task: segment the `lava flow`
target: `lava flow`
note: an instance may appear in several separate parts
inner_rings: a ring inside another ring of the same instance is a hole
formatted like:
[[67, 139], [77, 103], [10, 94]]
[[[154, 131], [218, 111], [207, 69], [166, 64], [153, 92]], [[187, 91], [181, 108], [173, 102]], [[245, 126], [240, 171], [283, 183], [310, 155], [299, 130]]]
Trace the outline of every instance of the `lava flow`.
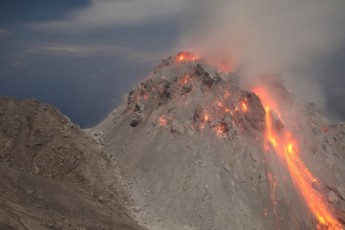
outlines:
[[265, 141], [265, 146], [266, 150], [271, 147], [278, 156], [286, 165], [292, 179], [300, 194], [304, 200], [307, 206], [318, 222], [317, 229], [339, 230], [344, 228], [342, 226], [333, 214], [327, 205], [321, 193], [314, 189], [313, 185], [319, 183], [315, 176], [310, 172], [299, 156], [298, 142], [290, 131], [286, 129], [280, 131], [274, 128], [274, 123], [273, 114], [276, 114], [281, 122], [283, 122], [279, 106], [272, 98], [265, 89], [260, 87], [253, 90], [260, 98], [265, 108], [266, 118]]

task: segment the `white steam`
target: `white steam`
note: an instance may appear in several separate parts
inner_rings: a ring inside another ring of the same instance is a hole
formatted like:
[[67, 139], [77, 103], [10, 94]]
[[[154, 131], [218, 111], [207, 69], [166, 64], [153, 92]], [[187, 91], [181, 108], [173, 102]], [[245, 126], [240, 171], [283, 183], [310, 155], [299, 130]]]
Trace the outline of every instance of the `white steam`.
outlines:
[[303, 67], [312, 65], [313, 61], [318, 58], [330, 54], [344, 44], [345, 36], [345, 0], [339, 0], [220, 0], [191, 0], [191, 11], [184, 25], [178, 48], [196, 52], [211, 60], [228, 65], [232, 71], [236, 71], [245, 76], [254, 79], [261, 74], [272, 73], [281, 73], [286, 83], [291, 86], [293, 92], [303, 96], [307, 100], [322, 103], [322, 97], [317, 81], [312, 74]]

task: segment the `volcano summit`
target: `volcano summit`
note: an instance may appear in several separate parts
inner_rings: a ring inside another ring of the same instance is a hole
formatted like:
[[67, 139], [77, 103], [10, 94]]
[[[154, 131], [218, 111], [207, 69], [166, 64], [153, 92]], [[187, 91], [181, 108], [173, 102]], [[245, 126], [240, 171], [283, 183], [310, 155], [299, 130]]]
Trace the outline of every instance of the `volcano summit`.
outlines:
[[[345, 177], [345, 170], [341, 163], [344, 159], [340, 138], [343, 134], [337, 137], [340, 126], [330, 126], [320, 111], [312, 104], [304, 105], [298, 104], [279, 80], [268, 77], [252, 90], [242, 90], [237, 75], [230, 73], [222, 73], [197, 56], [186, 52], [182, 52], [175, 56], [170, 57], [154, 68], [152, 77], [129, 93], [127, 103], [117, 109], [92, 132], [101, 133], [104, 149], [119, 165], [122, 177], [130, 183], [127, 187], [137, 206], [136, 217], [148, 227], [153, 226], [157, 229], [330, 229], [342, 229], [343, 197]], [[280, 135], [289, 135], [290, 139], [282, 140]], [[285, 154], [295, 156], [285, 158]]]
[[[245, 90], [236, 74], [221, 72], [196, 55], [186, 52], [181, 52], [164, 60], [154, 68], [152, 75], [129, 93], [126, 101], [97, 126], [84, 132], [74, 131], [83, 137], [83, 141], [92, 143], [91, 147], [80, 151], [88, 151], [85, 163], [75, 163], [71, 172], [77, 171], [83, 178], [82, 182], [76, 182], [75, 187], [94, 189], [99, 194], [97, 207], [106, 206], [110, 216], [113, 211], [122, 218], [102, 223], [103, 229], [124, 229], [115, 224], [119, 220], [129, 229], [139, 229], [138, 224], [149, 230], [176, 230], [281, 229], [342, 229], [345, 222], [345, 127], [344, 123], [331, 125], [321, 111], [313, 104], [303, 104], [297, 101], [280, 80], [272, 77], [266, 77], [257, 85]], [[11, 155], [0, 153], [2, 162], [8, 162]], [[94, 203], [93, 197], [85, 196], [83, 202]], [[87, 179], [93, 172], [97, 172], [97, 179]], [[86, 223], [82, 225], [79, 215], [77, 225], [88, 227]], [[42, 173], [40, 166], [35, 164], [35, 170]], [[96, 159], [101, 159], [102, 165], [98, 168]], [[3, 120], [7, 111], [3, 110], [0, 114]], [[3, 136], [12, 138], [5, 129]], [[117, 196], [112, 195], [111, 190], [116, 190]], [[55, 176], [51, 177], [47, 180], [56, 181]], [[91, 161], [93, 167], [86, 171]], [[90, 220], [93, 224], [98, 218]], [[121, 203], [121, 197], [127, 201]], [[27, 173], [32, 173], [29, 166]]]

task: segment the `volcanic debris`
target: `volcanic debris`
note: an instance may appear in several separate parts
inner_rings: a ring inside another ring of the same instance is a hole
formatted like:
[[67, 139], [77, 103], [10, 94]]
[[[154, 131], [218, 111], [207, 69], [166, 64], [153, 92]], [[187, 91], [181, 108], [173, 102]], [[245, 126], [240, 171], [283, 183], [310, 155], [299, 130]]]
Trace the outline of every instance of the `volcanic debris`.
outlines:
[[[131, 114], [130, 126], [136, 127], [144, 121], [150, 118], [156, 119], [158, 122], [161, 117], [167, 117], [175, 122], [170, 123], [172, 133], [176, 131], [176, 124], [180, 124], [178, 130], [186, 130], [190, 128], [197, 131], [204, 128], [210, 128], [224, 134], [230, 131], [262, 131], [264, 127], [264, 122], [265, 112], [259, 99], [254, 93], [246, 91], [240, 89], [237, 77], [231, 73], [220, 73], [210, 66], [203, 60], [196, 59], [188, 62], [180, 62], [178, 57], [171, 56], [155, 67], [153, 76], [147, 81], [140, 84], [137, 88], [132, 90], [129, 95], [125, 112]], [[158, 116], [151, 117], [152, 112]], [[171, 108], [165, 108], [168, 104]], [[193, 119], [186, 120], [189, 117]]]

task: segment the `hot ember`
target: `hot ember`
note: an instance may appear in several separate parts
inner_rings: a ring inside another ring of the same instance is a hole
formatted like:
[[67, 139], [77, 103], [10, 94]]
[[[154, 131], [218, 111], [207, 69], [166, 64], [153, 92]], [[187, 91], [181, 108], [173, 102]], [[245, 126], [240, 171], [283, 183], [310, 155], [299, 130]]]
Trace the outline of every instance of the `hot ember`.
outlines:
[[159, 119], [159, 122], [160, 126], [164, 126], [168, 125], [168, 119], [163, 116], [162, 115]]
[[199, 59], [199, 56], [198, 55], [187, 52], [180, 52], [176, 57], [176, 61], [180, 62], [187, 61], [195, 61]]

